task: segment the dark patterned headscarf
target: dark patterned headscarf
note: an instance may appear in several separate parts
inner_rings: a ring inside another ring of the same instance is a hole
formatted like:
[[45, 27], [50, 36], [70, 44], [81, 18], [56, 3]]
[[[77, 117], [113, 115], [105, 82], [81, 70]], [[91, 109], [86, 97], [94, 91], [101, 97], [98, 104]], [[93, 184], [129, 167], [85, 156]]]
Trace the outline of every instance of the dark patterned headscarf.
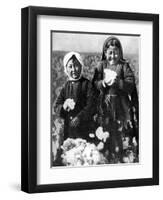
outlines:
[[123, 51], [121, 43], [119, 39], [114, 36], [110, 36], [112, 37], [107, 38], [104, 43], [103, 48], [102, 55], [102, 59], [100, 60], [106, 60], [105, 53], [105, 52], [109, 47], [110, 46], [114, 46], [118, 48], [120, 53], [120, 60], [124, 60], [123, 57]]

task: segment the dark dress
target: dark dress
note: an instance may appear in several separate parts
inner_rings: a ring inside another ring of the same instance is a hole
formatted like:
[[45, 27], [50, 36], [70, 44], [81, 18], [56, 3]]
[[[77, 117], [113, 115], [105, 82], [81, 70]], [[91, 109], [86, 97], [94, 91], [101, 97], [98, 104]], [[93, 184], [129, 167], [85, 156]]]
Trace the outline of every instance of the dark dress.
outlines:
[[[120, 60], [118, 64], [114, 65], [109, 65], [107, 61], [103, 59], [99, 64], [95, 70], [93, 81], [93, 85], [96, 91], [97, 103], [97, 107], [98, 121], [99, 125], [103, 127], [107, 132], [108, 130], [111, 136], [110, 141], [110, 151], [114, 153], [115, 147], [117, 145], [122, 149], [121, 135], [122, 131], [129, 134], [131, 137], [135, 136], [138, 140], [138, 98], [137, 93], [134, 76], [132, 71], [128, 63], [124, 60]], [[104, 74], [104, 69], [109, 69], [115, 71], [117, 75], [119, 81], [113, 85], [109, 86], [103, 84]], [[129, 128], [129, 122], [131, 126]]]
[[[73, 81], [70, 80], [66, 82], [66, 83], [62, 89], [55, 103], [55, 109], [58, 108], [60, 113], [60, 117], [64, 119], [64, 140], [68, 138], [68, 137], [73, 138], [79, 138], [88, 139], [89, 137], [89, 131], [91, 131], [91, 127], [90, 124], [92, 116], [92, 110], [93, 112], [92, 106], [92, 102], [93, 100], [92, 95], [92, 91], [91, 82], [87, 79], [83, 77], [82, 76], [79, 80]], [[63, 105], [66, 99], [67, 99], [70, 98], [74, 100], [76, 104], [74, 109], [68, 112], [63, 109]], [[78, 117], [80, 122], [78, 126], [76, 127], [71, 127], [70, 124], [71, 120], [75, 117]]]

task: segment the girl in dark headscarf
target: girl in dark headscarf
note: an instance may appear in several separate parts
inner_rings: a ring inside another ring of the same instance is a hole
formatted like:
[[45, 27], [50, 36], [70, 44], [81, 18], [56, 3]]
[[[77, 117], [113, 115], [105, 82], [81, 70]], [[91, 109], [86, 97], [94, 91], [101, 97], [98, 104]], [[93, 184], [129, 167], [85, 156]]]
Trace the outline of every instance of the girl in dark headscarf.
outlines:
[[130, 133], [130, 136], [138, 138], [138, 98], [136, 89], [134, 76], [129, 64], [123, 57], [123, 51], [120, 40], [118, 38], [111, 36], [105, 40], [103, 47], [102, 57], [101, 61], [95, 70], [93, 81], [93, 84], [96, 90], [97, 94], [97, 103], [98, 121], [99, 125], [103, 127], [103, 129], [110, 132], [110, 140], [109, 149], [111, 154], [114, 155], [118, 153], [120, 155], [123, 149], [122, 142], [122, 132]]

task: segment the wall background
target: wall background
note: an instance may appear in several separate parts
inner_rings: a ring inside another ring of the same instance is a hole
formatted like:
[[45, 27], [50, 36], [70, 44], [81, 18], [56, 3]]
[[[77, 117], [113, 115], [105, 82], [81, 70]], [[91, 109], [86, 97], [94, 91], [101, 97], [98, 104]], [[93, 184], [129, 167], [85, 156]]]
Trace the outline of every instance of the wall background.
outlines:
[[[149, 187], [126, 188], [110, 189], [64, 192], [52, 193], [36, 194], [30, 195], [20, 191], [20, 170], [21, 162], [20, 158], [21, 152], [20, 146], [21, 136], [21, 107], [21, 58], [21, 8], [29, 5], [57, 7], [74, 8], [93, 9], [117, 11], [139, 12], [152, 13], [160, 13], [160, 37], [163, 31], [162, 20], [163, 19], [161, 5], [161, 0], [156, 0], [149, 3], [144, 0], [139, 0], [135, 1], [125, 0], [124, 1], [118, 0], [116, 2], [105, 0], [79, 1], [71, 0], [73, 1], [59, 0], [46, 0], [46, 3], [42, 0], [30, 0], [26, 1], [6, 0], [1, 2], [0, 21], [0, 25], [1, 29], [0, 34], [0, 53], [1, 57], [0, 62], [0, 89], [1, 93], [0, 104], [0, 147], [0, 199], [43, 199], [72, 199], [89, 199], [91, 198], [96, 199], [103, 198], [110, 199], [114, 198], [114, 200], [119, 199], [130, 199], [134, 200], [146, 198], [151, 199], [161, 199], [161, 195], [163, 195], [163, 183], [162, 185], [163, 178], [161, 169], [160, 171], [160, 186]], [[162, 140], [161, 132], [163, 131], [163, 125], [161, 125], [161, 121], [163, 118], [163, 105], [160, 105], [160, 141]], [[160, 67], [160, 88], [163, 86], [163, 79], [161, 80], [163, 73], [162, 68]], [[163, 146], [160, 142], [160, 155], [163, 153]], [[162, 38], [160, 38], [160, 56], [162, 53], [162, 46], [161, 48]], [[163, 94], [160, 89], [160, 103], [163, 99]], [[163, 165], [163, 160], [160, 156], [160, 170]], [[160, 66], [162, 61], [160, 58]]]

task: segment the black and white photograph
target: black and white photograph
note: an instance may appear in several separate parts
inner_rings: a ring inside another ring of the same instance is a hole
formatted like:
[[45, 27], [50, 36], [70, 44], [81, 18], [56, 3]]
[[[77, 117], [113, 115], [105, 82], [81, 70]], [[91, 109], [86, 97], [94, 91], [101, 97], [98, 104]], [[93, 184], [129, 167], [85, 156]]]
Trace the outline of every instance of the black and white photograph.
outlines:
[[81, 167], [103, 165], [109, 165], [140, 164], [141, 153], [139, 149], [139, 92], [140, 50], [141, 35], [136, 34], [106, 33], [76, 32], [51, 30], [51, 84], [51, 142], [51, 167]]

